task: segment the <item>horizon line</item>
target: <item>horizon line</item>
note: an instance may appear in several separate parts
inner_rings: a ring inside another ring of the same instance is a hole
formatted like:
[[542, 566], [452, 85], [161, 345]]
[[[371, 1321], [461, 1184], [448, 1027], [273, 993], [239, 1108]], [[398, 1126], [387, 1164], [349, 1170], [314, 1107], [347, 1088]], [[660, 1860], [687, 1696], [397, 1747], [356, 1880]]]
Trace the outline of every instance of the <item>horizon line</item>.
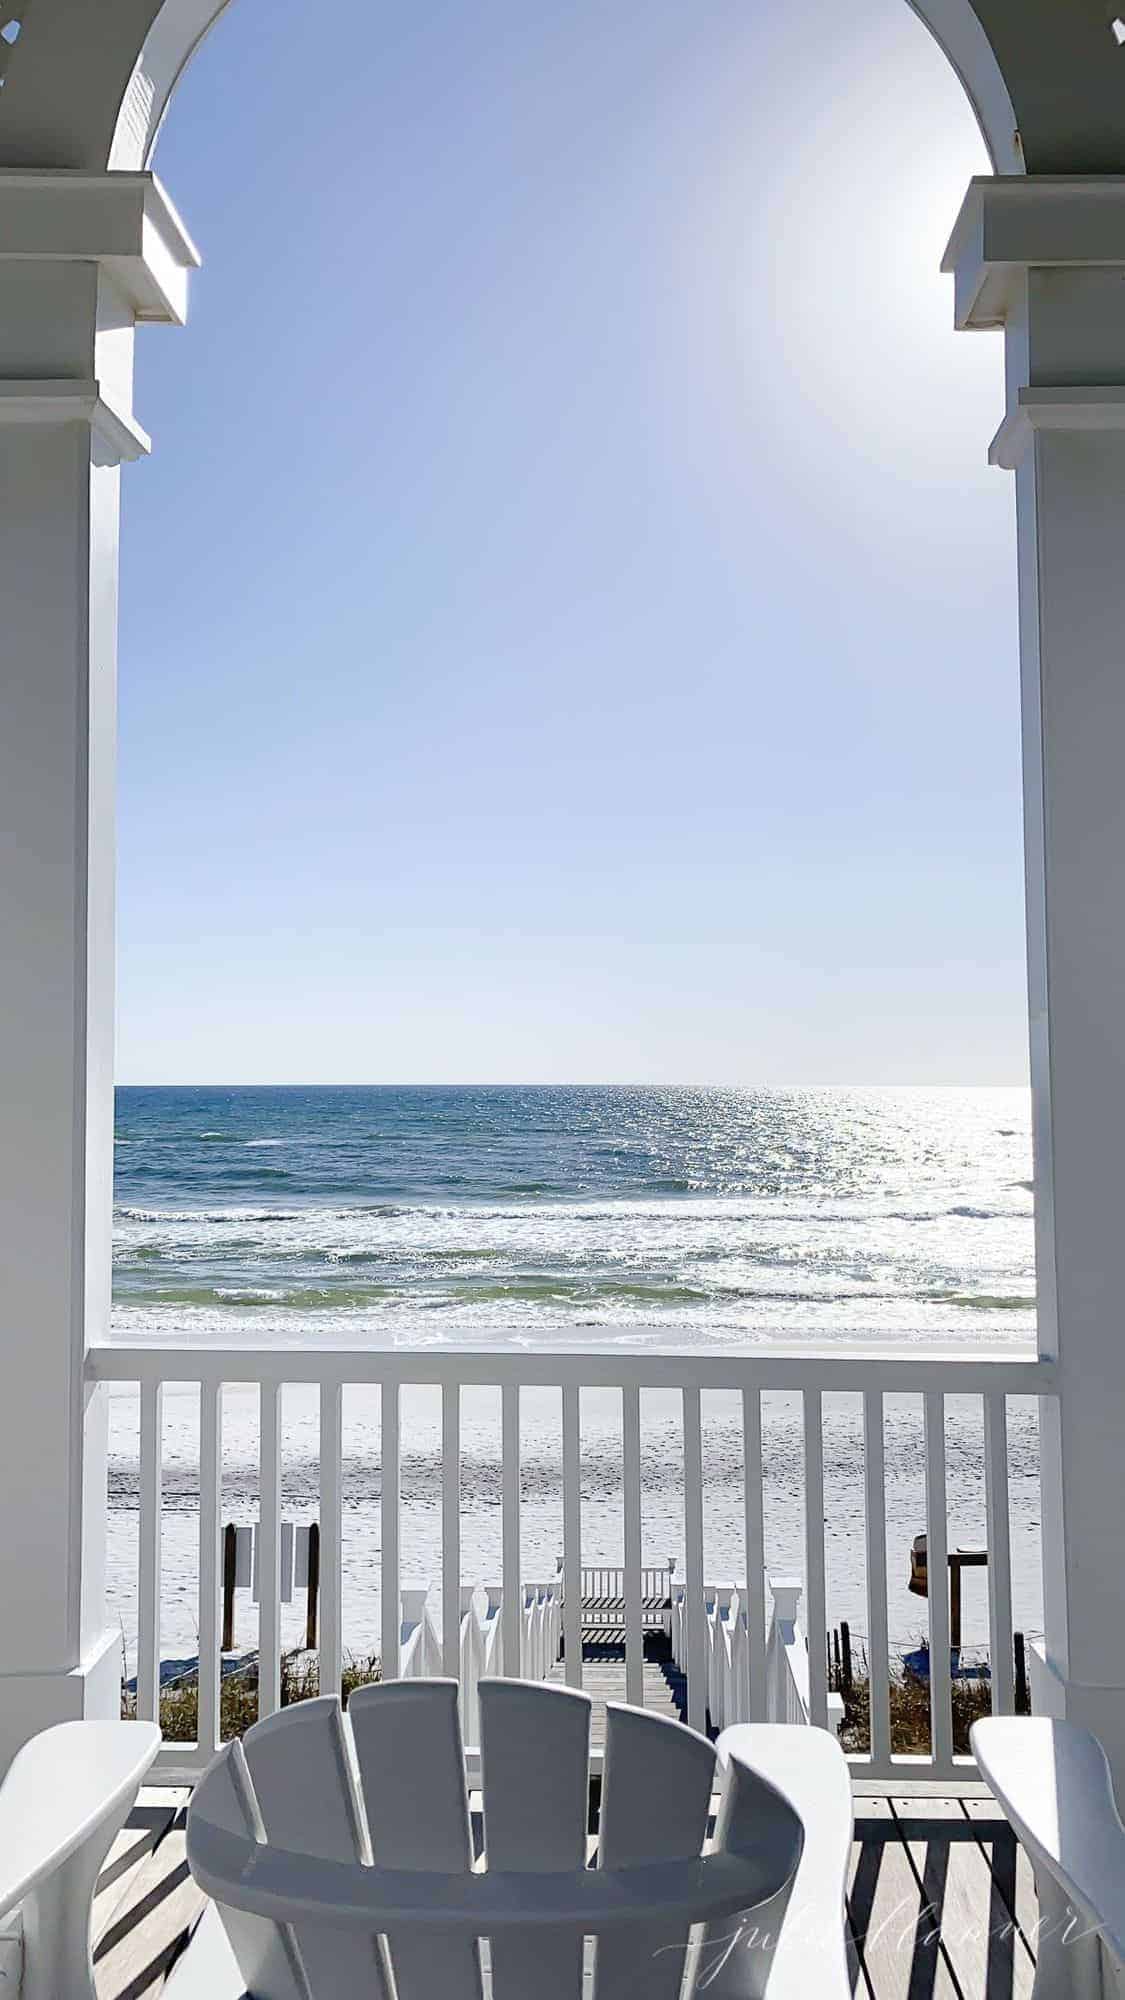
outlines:
[[948, 1081], [848, 1081], [758, 1082], [727, 1079], [659, 1081], [630, 1079], [548, 1081], [529, 1079], [499, 1080], [471, 1079], [326, 1082], [314, 1079], [261, 1082], [225, 1080], [193, 1081], [132, 1081], [114, 1079], [114, 1089], [251, 1090], [317, 1089], [324, 1090], [451, 1090], [455, 1089], [606, 1090], [756, 1090], [771, 1091], [832, 1090], [911, 1090], [1030, 1089], [1030, 1080]]

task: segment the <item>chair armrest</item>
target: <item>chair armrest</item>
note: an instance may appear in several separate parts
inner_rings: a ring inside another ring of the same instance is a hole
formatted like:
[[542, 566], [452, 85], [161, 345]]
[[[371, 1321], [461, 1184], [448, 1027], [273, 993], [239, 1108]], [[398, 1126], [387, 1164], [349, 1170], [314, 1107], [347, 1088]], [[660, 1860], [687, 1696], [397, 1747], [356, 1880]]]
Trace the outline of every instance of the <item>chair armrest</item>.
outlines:
[[1042, 1870], [1065, 1894], [1075, 1909], [1094, 1927], [1102, 1943], [1119, 1963], [1125, 1963], [1125, 1832], [1114, 1797], [1108, 1760], [1100, 1743], [1090, 1732], [1072, 1723], [1042, 1717], [999, 1717], [980, 1720], [971, 1729], [971, 1745], [982, 1775], [997, 1798], [1031, 1860], [1040, 1884]]
[[765, 1991], [768, 2000], [853, 2000], [845, 1937], [845, 1895], [854, 1824], [850, 1773], [847, 1761], [834, 1736], [822, 1729], [785, 1724], [736, 1724], [720, 1734], [716, 1746], [721, 1765], [737, 1757], [768, 1780], [788, 1800], [803, 1822], [804, 1846], [788, 1902], [782, 1914]]
[[0, 1786], [0, 1914], [22, 1906], [23, 1976], [20, 2000], [43, 2000], [63, 1993], [73, 2000], [94, 1992], [89, 1939], [91, 1905], [102, 1860], [128, 1815], [142, 1781], [161, 1744], [156, 1725], [126, 1722], [74, 1721], [44, 1731], [19, 1750]]

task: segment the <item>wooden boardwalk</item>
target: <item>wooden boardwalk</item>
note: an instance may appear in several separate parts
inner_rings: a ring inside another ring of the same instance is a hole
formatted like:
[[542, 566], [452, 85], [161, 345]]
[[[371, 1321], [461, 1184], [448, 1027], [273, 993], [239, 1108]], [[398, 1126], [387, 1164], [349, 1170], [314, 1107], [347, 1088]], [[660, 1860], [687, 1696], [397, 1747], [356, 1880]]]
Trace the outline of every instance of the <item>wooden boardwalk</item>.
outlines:
[[[591, 1750], [604, 1750], [606, 1702], [625, 1700], [625, 1668], [620, 1655], [594, 1647], [587, 1647], [583, 1663], [583, 1688], [592, 1698], [590, 1737]], [[644, 1664], [643, 1708], [674, 1720], [686, 1720], [686, 1682], [669, 1657], [665, 1658], [646, 1657]], [[561, 1661], [552, 1671], [551, 1682], [558, 1685], [565, 1685], [564, 1667]]]

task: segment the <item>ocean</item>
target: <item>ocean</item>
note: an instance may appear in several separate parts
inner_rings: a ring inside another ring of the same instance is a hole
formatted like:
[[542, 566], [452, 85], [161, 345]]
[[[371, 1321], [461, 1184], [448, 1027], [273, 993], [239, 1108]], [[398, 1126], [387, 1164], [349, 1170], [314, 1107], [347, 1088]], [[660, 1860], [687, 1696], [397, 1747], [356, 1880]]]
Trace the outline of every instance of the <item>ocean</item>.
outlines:
[[[113, 1331], [117, 1338], [302, 1343], [344, 1341], [635, 1344], [847, 1342], [1032, 1346], [1035, 1327], [1028, 1093], [1014, 1089], [461, 1088], [123, 1088], [118, 1091]], [[198, 1545], [198, 1394], [190, 1383], [168, 1385], [163, 1413], [162, 1648], [175, 1656], [195, 1646]], [[353, 1386], [344, 1391], [344, 1644], [359, 1653], [379, 1643], [379, 1391]], [[862, 1409], [856, 1394], [824, 1397], [828, 1616], [866, 1630]], [[909, 1542], [925, 1523], [921, 1399], [888, 1396], [885, 1443], [890, 1635], [897, 1645], [917, 1644], [923, 1620], [907, 1589]], [[499, 1391], [481, 1387], [462, 1392], [462, 1580], [490, 1582], [501, 1574]], [[435, 1389], [403, 1393], [401, 1554], [407, 1583], [441, 1576], [441, 1410]], [[522, 1552], [527, 1576], [552, 1575], [562, 1536], [560, 1392], [543, 1388], [521, 1398]], [[741, 1416], [737, 1395], [709, 1391], [703, 1398], [705, 1563], [714, 1581], [735, 1581], [744, 1567]], [[769, 1570], [800, 1574], [805, 1566], [800, 1398], [770, 1393], [763, 1398], [764, 1519]], [[139, 1414], [135, 1390], [116, 1384], [111, 1400], [109, 1589], [129, 1658], [135, 1645]], [[613, 1391], [582, 1392], [582, 1522], [586, 1561], [621, 1561], [621, 1403]], [[1037, 1415], [1031, 1398], [1009, 1402], [1011, 1544], [1017, 1625], [1041, 1631]], [[645, 1390], [642, 1399], [642, 1513], [645, 1550], [683, 1552], [682, 1446], [677, 1395]], [[951, 1396], [946, 1409], [951, 1539], [973, 1544], [985, 1538], [981, 1399]], [[252, 1521], [258, 1496], [258, 1404], [255, 1390], [233, 1382], [224, 1389], [223, 1518]], [[319, 1505], [316, 1389], [288, 1386], [283, 1403], [284, 1518], [311, 1521]], [[980, 1644], [988, 1631], [984, 1572], [967, 1572], [965, 1641]], [[300, 1605], [284, 1608], [286, 1643], [299, 1642]], [[253, 1643], [256, 1615], [240, 1608], [240, 1644]]]
[[803, 1089], [391, 1086], [354, 1088], [118, 1088], [113, 1330], [120, 1336], [210, 1339], [550, 1340], [725, 1343], [771, 1339], [1032, 1343], [1035, 1329], [1029, 1095], [1021, 1089]]

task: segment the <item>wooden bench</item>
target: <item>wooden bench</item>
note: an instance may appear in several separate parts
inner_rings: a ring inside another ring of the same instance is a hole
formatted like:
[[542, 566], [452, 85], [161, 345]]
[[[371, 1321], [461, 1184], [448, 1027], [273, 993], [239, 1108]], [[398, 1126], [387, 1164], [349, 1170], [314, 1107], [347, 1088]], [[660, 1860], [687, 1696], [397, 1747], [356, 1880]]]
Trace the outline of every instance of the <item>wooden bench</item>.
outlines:
[[[626, 1627], [625, 1566], [583, 1566], [580, 1571], [581, 1629], [583, 1638], [604, 1638], [608, 1635], [624, 1635]], [[666, 1631], [672, 1601], [673, 1557], [663, 1565], [643, 1566], [640, 1573], [640, 1615], [642, 1631]], [[558, 1568], [561, 1577], [564, 1565], [559, 1557]]]

